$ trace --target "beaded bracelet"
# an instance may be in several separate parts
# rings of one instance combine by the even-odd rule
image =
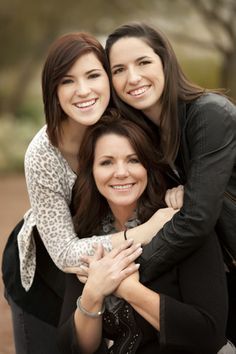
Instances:
[[[76,302],[76,304],[78,308],[81,312],[82,313],[87,316],[92,318],[96,318],[100,317],[104,312],[105,310],[105,306],[103,303],[102,309],[100,311],[96,312],[90,312],[85,309],[81,304],[81,296],[79,296]]]
[[[127,234],[126,236],[127,230],[126,228],[124,231],[124,239],[127,240]]]

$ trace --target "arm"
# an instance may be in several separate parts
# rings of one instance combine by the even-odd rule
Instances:
[[[170,272],[157,279],[149,285],[154,289],[158,289],[158,293],[140,284],[134,274],[122,281],[116,292],[121,297],[128,301],[135,310],[147,321],[160,332],[160,343],[165,346],[186,350],[188,352],[194,349],[198,353],[216,353],[225,343],[225,329],[227,318],[227,295],[225,279],[225,273],[220,249],[213,232],[208,238],[205,244],[191,256],[179,265],[177,271]],[[173,284],[178,287],[178,291],[173,291]]]
[[[158,331],[160,330],[160,295],[157,293],[151,290],[142,284],[138,280],[139,276],[138,275],[138,271],[122,281],[115,293],[115,295],[122,298],[128,302],[138,313]]]
[[[166,223],[162,230],[157,233],[157,234],[148,245],[144,247],[143,253],[140,261],[142,281],[151,280],[154,276],[162,274],[169,269],[175,264],[182,260],[203,244],[207,235],[213,230],[221,210],[224,193],[233,170],[236,158],[236,108],[223,98],[216,95],[207,96],[200,99],[198,103],[192,104],[187,114],[186,122],[183,128],[182,147],[181,151],[185,168],[186,178],[186,183],[184,187],[184,202],[183,206],[170,222]]]
[[[103,258],[103,249],[100,244],[90,263],[88,278],[83,290],[80,305],[90,313],[96,313],[102,309],[105,297],[113,292],[124,278],[135,272],[139,268],[133,262],[140,253],[141,252],[140,245],[132,245],[132,241],[126,241],[123,245],[107,254]],[[92,317],[86,314],[78,308],[74,314],[74,322],[75,334],[77,341],[82,353],[85,354],[94,353],[100,346],[102,339],[102,317]],[[71,334],[66,331],[66,327],[64,319],[59,331],[64,333],[62,340],[62,342],[67,343],[68,348],[65,348],[65,352],[69,353],[69,348],[75,341],[71,338]],[[67,298],[71,295],[66,288],[66,294],[65,301],[70,305],[71,300]]]

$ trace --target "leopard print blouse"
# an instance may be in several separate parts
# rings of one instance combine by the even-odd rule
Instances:
[[[32,232],[35,224],[49,254],[57,266],[62,270],[66,267],[80,265],[79,257],[83,254],[93,255],[93,244],[98,241],[102,242],[105,249],[109,252],[112,248],[110,235],[98,236],[94,236],[90,238],[79,239],[75,233],[69,208],[73,186],[76,179],[76,175],[71,169],[69,165],[58,149],[50,143],[46,130],[45,125],[36,135],[30,143],[25,156],[25,175],[31,208],[24,216],[24,224],[18,235],[18,244],[20,263],[20,269],[22,286],[28,291],[32,284],[36,267],[36,250]]]

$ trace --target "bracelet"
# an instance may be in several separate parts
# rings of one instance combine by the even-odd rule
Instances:
[[[81,304],[81,297],[83,296],[79,296],[76,302],[76,304],[78,308],[81,312],[82,313],[87,316],[92,318],[96,318],[100,317],[104,312],[105,310],[105,306],[103,303],[102,309],[100,311],[96,312],[90,312],[85,309]]]
[[[127,240],[127,234],[126,236],[127,230],[126,228],[124,231],[124,239]]]

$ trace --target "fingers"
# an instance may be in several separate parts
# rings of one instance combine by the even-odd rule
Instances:
[[[125,250],[129,248],[133,245],[134,241],[133,239],[128,239],[130,240],[126,240],[118,247],[113,249],[109,254],[109,256],[113,258],[115,257],[119,254]]]
[[[183,205],[184,189],[183,185],[178,185],[180,186],[170,189],[168,189],[165,196],[165,201],[168,207],[171,207],[175,209],[180,209]]]
[[[65,269],[64,267],[64,272],[67,273],[71,273],[78,274],[80,272],[81,268],[82,267],[66,267]]]
[[[85,284],[87,281],[88,277],[86,276],[81,276],[77,275],[78,280],[82,283]]]
[[[137,264],[133,263],[132,264],[121,271],[120,274],[121,281],[128,277],[129,276],[134,273],[139,269],[140,265],[141,264]]]
[[[64,270],[65,273],[72,273],[77,275],[78,276],[88,276],[89,267],[85,265],[82,265],[78,267],[66,267]]]

